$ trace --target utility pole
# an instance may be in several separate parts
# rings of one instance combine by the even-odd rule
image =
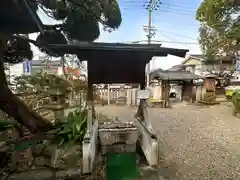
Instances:
[[[144,31],[147,33],[148,43],[149,44],[151,44],[151,40],[153,36],[154,37],[156,29],[152,25],[152,12],[153,10],[157,10],[158,6],[159,8],[160,0],[149,0],[148,5],[147,3],[148,17],[148,24],[147,26],[143,26]],[[150,61],[147,65],[147,69],[146,74],[147,78],[146,87],[149,88],[150,78]]]

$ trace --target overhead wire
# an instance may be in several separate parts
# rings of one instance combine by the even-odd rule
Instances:
[[[125,0],[121,0],[117,2],[119,2],[119,4],[123,4],[127,5],[131,4],[132,5],[146,5],[150,2],[148,1],[137,1]],[[173,4],[161,2],[157,3],[158,5],[170,7],[175,7],[182,8],[190,10],[190,9],[195,10],[196,7],[192,6],[186,6]]]
[[[165,12],[174,14],[190,16],[194,15],[195,11],[196,11],[194,7],[179,5],[179,6],[174,4],[164,3],[159,3],[159,7],[158,5],[156,9],[153,9],[153,16],[154,18],[160,16],[161,16],[161,14],[157,14],[157,12]],[[140,11],[146,11],[147,9],[147,7],[148,1],[136,0],[119,0],[119,4],[121,9],[124,11],[131,11],[135,10]],[[151,40],[154,42],[167,43],[178,44],[182,44],[188,48],[190,47],[186,45],[198,45],[198,43],[192,42],[185,42],[177,41],[171,38],[167,35],[161,32],[159,33],[163,36],[164,36],[170,40],[171,41],[165,41]],[[147,41],[148,40],[143,40],[141,41],[136,41],[132,43],[138,43]],[[186,38],[194,40],[196,40],[197,39],[185,37]],[[180,35],[178,36],[184,37],[184,35]],[[148,14],[144,15],[147,16],[147,15]]]
[[[166,33],[176,36],[181,37],[185,39],[188,39],[195,40],[197,39],[189,36],[183,35],[179,33],[175,33],[167,31],[161,29],[160,31],[164,33]]]
[[[130,4],[128,3],[133,4],[139,4],[141,5],[145,3],[146,4],[150,1],[136,0],[119,0],[118,2],[121,4],[125,3],[126,4]],[[189,9],[195,9],[195,7],[193,6],[189,6],[183,5],[173,4],[162,2],[158,3],[161,4],[163,6],[168,6],[179,7]]]
[[[182,44],[183,45],[189,49],[192,49],[187,45],[191,45],[189,44],[194,45],[199,45],[197,43],[189,42],[177,42],[178,44]],[[161,32],[157,32],[168,39],[172,41],[173,41],[175,40],[171,37],[170,37],[167,35]]]
[[[189,16],[193,16],[195,15],[195,11],[188,11],[181,9],[176,9],[170,8],[160,7],[156,10],[153,10],[153,11],[156,16],[157,11],[158,13],[163,12],[170,13],[180,15]],[[146,9],[146,7],[142,6],[125,5],[121,5],[120,3],[121,10],[126,11],[145,11]]]
[[[197,45],[197,43],[189,42],[174,41],[165,41],[155,40],[151,40],[154,44],[154,42],[157,43],[165,43],[176,44],[191,45]],[[124,43],[139,43],[148,41],[146,40],[140,40],[138,41],[133,41],[130,42],[128,41]]]
[[[195,7],[192,6],[180,5],[167,3],[162,2],[161,4],[164,5],[176,7],[186,8],[190,9]]]
[[[196,10],[196,8],[188,6],[175,5],[173,4],[158,2],[160,3],[156,4],[155,9],[152,10],[155,12],[167,12],[175,14],[184,15],[191,15],[195,14]],[[119,3],[122,10],[135,10],[146,10],[147,8],[148,1],[144,1],[122,0],[122,1],[120,0]]]

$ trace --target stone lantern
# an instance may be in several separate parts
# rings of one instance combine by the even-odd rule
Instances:
[[[219,104],[216,101],[216,77],[218,76],[214,75],[206,75],[204,78],[204,86],[205,92],[203,96],[203,98],[200,102],[208,104]]]
[[[53,111],[54,112],[55,120],[56,120],[60,119],[64,117],[64,109],[66,105],[66,101],[65,103],[66,97],[66,93],[62,91],[58,90],[60,89],[52,90],[50,89],[48,92],[48,94],[51,98],[52,99],[51,104],[44,105],[45,108]]]

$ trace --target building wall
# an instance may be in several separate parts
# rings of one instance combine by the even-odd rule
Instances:
[[[181,100],[182,90],[182,85],[171,84],[170,94],[171,92],[175,92],[176,94],[176,98],[180,100]]]
[[[9,74],[7,75],[10,75],[10,82],[11,82],[13,81],[15,77],[20,76],[24,74],[23,69],[23,63],[20,63],[12,65],[9,66],[9,70],[5,72]]]
[[[40,72],[42,70],[45,72],[53,72],[53,69],[48,68],[40,66],[32,66],[31,73],[31,74],[35,74]]]
[[[162,87],[160,83],[152,85],[150,89],[151,89],[151,94],[153,99],[160,100],[162,100],[163,99],[162,94]],[[178,99],[181,99],[182,90],[182,86],[180,85],[174,84],[170,84],[171,88],[170,89],[170,93],[173,92],[177,93],[176,94],[176,98]]]
[[[221,68],[225,69],[226,70],[231,70],[232,66],[231,64],[220,64],[222,65],[216,64],[206,64],[200,63],[202,64],[191,65],[185,66],[185,70],[195,74],[198,75],[203,76],[205,72],[209,71],[218,70]]]
[[[151,90],[152,98],[155,99],[161,100],[162,98],[162,94],[161,96],[162,89],[161,85],[156,85],[152,87],[151,86]]]
[[[232,68],[232,63],[230,62],[223,62],[223,64],[220,64],[220,61],[216,61],[216,63],[212,62],[211,64],[205,64],[205,62],[200,59],[194,57],[190,57],[187,61],[183,63],[185,70],[193,73],[197,75],[204,76],[208,71],[219,70],[220,70],[220,68],[224,70],[231,70]]]
[[[194,66],[202,63],[201,62],[199,59],[190,58],[189,60],[184,63],[184,66]]]
[[[204,93],[205,95],[206,89],[205,90],[204,86],[199,86],[201,85],[195,87],[196,91],[195,90],[196,94],[196,100],[197,102],[201,100],[202,100]]]

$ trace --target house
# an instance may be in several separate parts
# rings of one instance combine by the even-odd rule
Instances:
[[[30,61],[30,74],[34,74],[40,72],[41,70],[45,72],[54,73],[59,74],[57,75],[62,75],[64,74],[62,64],[60,60],[49,61],[39,60],[34,60]],[[65,73],[70,74],[72,75],[72,79],[78,79],[86,80],[86,74],[82,68],[72,68],[67,66],[66,68],[65,66]]]
[[[34,74],[41,71],[42,70],[46,72],[57,72],[58,67],[62,66],[61,65],[61,62],[58,60],[49,62],[42,60],[33,60],[29,63],[31,63],[31,74]]]
[[[15,77],[20,76],[23,74],[24,74],[23,67],[23,63],[14,64],[6,63],[4,65],[5,70],[5,74],[7,79],[8,80],[10,84],[11,83],[13,82]]]
[[[189,55],[182,63],[182,66],[183,64],[185,70],[193,73],[197,75],[203,76],[210,72],[217,71],[230,71],[232,68],[234,64],[233,57],[229,56],[220,56],[215,59],[206,61],[206,57],[203,55],[197,55],[191,54],[193,55]]]
[[[195,98],[192,95],[194,94],[193,89],[193,80],[196,80],[201,78],[201,77],[195,74],[181,70],[180,66],[179,66],[174,69],[170,70],[164,70],[158,69],[153,71],[150,75],[151,83],[150,87],[152,92],[152,99],[156,99],[163,100],[164,98],[165,102],[167,98],[166,96],[172,97],[173,93],[176,99],[181,100],[192,99],[194,102]],[[165,89],[167,85],[171,89]]]

